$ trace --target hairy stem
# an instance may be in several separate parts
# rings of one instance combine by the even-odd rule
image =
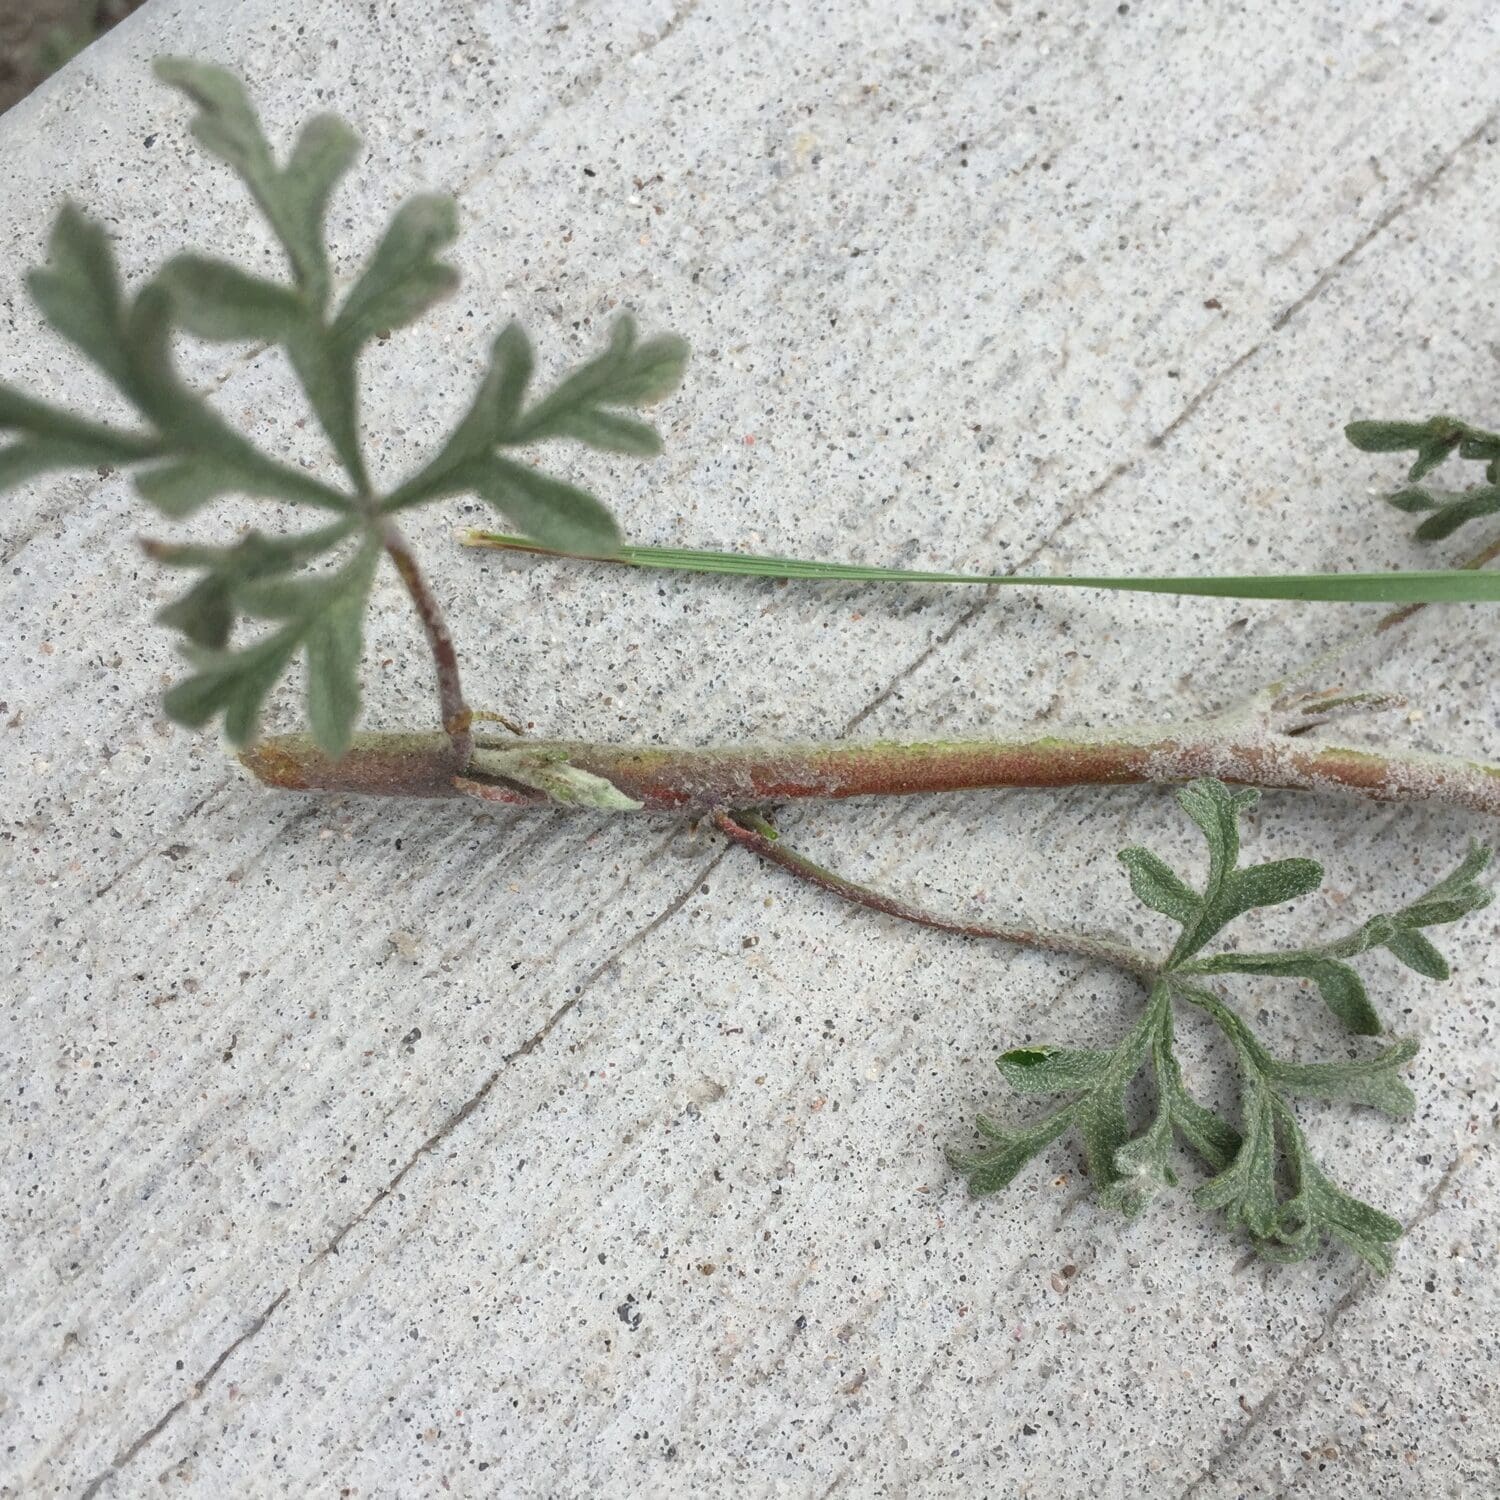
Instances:
[[[1083,732],[1031,740],[742,747],[715,749],[616,746],[575,742],[532,742],[531,749],[565,758],[572,766],[603,778],[648,811],[714,813],[722,809],[804,799],[836,799],[998,788],[1054,788],[1079,785],[1176,784],[1204,776],[1264,788],[1349,793],[1382,802],[1438,801],[1500,816],[1500,766],[1396,750],[1375,751],[1311,745],[1292,737],[1253,732],[1240,739],[1222,725],[1186,725],[1100,735]],[[286,789],[436,797],[472,796],[518,806],[548,805],[546,794],[496,778],[456,776],[452,749],[433,735],[359,734],[342,760],[330,762],[305,735],[273,737],[244,752],[243,761],[266,783]],[[515,742],[494,740],[494,748],[513,748]]]
[[[457,654],[440,605],[432,591],[406,538],[394,522],[385,517],[380,524],[381,541],[396,568],[420,618],[435,666],[443,727],[451,746],[450,771],[461,773],[468,766],[474,747],[472,725],[473,715],[464,697]]]
[[[712,816],[715,824],[729,839],[795,876],[855,904],[915,924],[973,938],[996,941],[1104,962],[1151,982],[1161,967],[1146,956],[1115,940],[1106,937],[1055,931],[1027,926],[990,924],[942,916],[845,878],[786,847],[770,822],[751,810],[719,811]]]

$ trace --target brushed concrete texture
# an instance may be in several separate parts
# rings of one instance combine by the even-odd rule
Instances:
[[[1422,1041],[1412,1122],[1307,1106],[1308,1131],[1336,1173],[1411,1226],[1385,1282],[1340,1254],[1266,1269],[1179,1193],[1128,1225],[1093,1206],[1066,1141],[998,1198],[971,1204],[941,1158],[980,1107],[1009,1112],[990,1059],[1025,1039],[1108,1040],[1138,1001],[1125,982],[1084,965],[923,932],[837,905],[681,823],[291,798],[251,785],[215,742],[167,726],[158,696],[177,663],[151,613],[176,587],[127,543],[151,523],[120,476],[38,481],[0,508],[4,869],[0,1495],[104,1495],[1469,1496],[1497,1491],[1496,915],[1445,938],[1456,977],[1425,985],[1377,954],[1366,967],[1382,1012]],[[1348,452],[1337,430],[1354,413],[1495,412],[1498,15],[1491,4],[781,5],[469,0],[155,0],[2,120],[3,380],[105,410],[112,400],[41,326],[20,285],[64,193],[105,217],[131,276],[187,243],[275,264],[240,190],[191,145],[180,100],[148,81],[148,58],[172,50],[228,61],[247,76],[277,139],[329,106],[358,124],[368,149],[332,212],[335,263],[346,281],[399,197],[428,186],[462,191],[461,293],[365,360],[365,423],[380,476],[410,469],[462,407],[493,329],[521,317],[550,372],[597,345],[617,305],[694,342],[689,384],[663,411],[668,455],[648,465],[557,455],[616,504],[633,539],[969,569],[1209,571],[1412,565],[1461,556],[1463,541],[1421,550],[1374,493],[1396,467]],[[1329,607],[733,582],[504,561],[451,543],[481,508],[459,499],[413,526],[452,613],[473,699],[557,735],[639,740],[939,734],[1180,715],[1230,703],[1374,615]],[[1165,924],[1132,904],[1114,850],[1142,841],[1196,870],[1200,857],[1165,791],[1089,790],[789,810],[787,832],[854,875],[953,910],[1072,914],[1163,943]],[[1326,891],[1245,924],[1283,938],[1405,898],[1485,827],[1460,812],[1276,796],[1251,821],[1256,855],[1320,854]],[[1408,713],[1351,731],[1500,758],[1492,616],[1458,608],[1429,612],[1339,673],[1409,695]],[[185,364],[263,444],[329,468],[279,356],[185,345]],[[394,579],[383,578],[368,636],[369,725],[429,723],[430,673]],[[1238,991],[1274,1045],[1303,1057],[1353,1054],[1317,1004],[1292,985]],[[289,688],[271,726],[298,722]]]

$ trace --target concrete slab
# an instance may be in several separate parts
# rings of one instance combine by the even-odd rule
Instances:
[[[990,1058],[1013,1040],[1113,1034],[1133,998],[1099,971],[904,928],[797,888],[672,820],[599,820],[274,797],[158,712],[172,644],[148,619],[173,587],[124,544],[145,522],[121,479],[38,482],[0,517],[7,979],[0,1201],[9,1307],[0,1374],[0,1494],[964,1494],[1474,1494],[1496,1488],[1495,916],[1462,929],[1448,986],[1407,984],[1376,964],[1384,1004],[1427,1043],[1412,1070],[1421,1110],[1403,1127],[1329,1110],[1312,1124],[1335,1167],[1413,1227],[1382,1284],[1335,1256],[1268,1271],[1180,1197],[1125,1226],[1080,1197],[1076,1153],[1062,1143],[1002,1198],[971,1205],[940,1155],[996,1097]],[[616,304],[689,336],[697,356],[655,465],[580,462],[638,539],[961,568],[1255,570],[1425,561],[1370,490],[1385,474],[1340,446],[1351,413],[1482,407],[1494,378],[1494,7],[1256,5],[1230,17],[1148,5],[973,9],[640,4],[155,0],[2,120],[3,378],[61,399],[103,399],[36,319],[19,286],[64,193],[106,217],[131,274],[188,242],[270,257],[238,191],[190,145],[180,104],[146,77],[151,55],[187,51],[237,66],[282,139],[312,109],[338,108],[368,143],[332,223],[346,277],[399,197],[427,185],[463,191],[462,293],[367,361],[366,420],[381,473],[409,468],[463,402],[489,330],[519,315],[554,368],[594,344]],[[474,698],[558,735],[645,740],[981,732],[1014,723],[1117,722],[1229,702],[1350,627],[1326,607],[741,584],[513,564],[451,547],[460,501],[415,528],[452,611]],[[799,810],[786,825],[850,873],[955,909],[1129,913],[1114,850],[1137,840],[1194,857],[1164,793],[1091,791]],[[1434,872],[1476,820],[1444,809],[1380,811],[1282,796],[1255,818],[1258,851],[1323,855],[1332,894],[1265,918],[1264,932],[1301,932],[1333,903],[1401,898]],[[1500,757],[1489,617],[1430,614],[1351,670],[1413,698],[1412,741]],[[265,443],[325,464],[274,355],[197,348],[190,367]],[[371,724],[426,723],[429,682],[394,582],[384,581],[370,630]],[[1331,1026],[1249,990],[1288,1046],[1339,1046]]]

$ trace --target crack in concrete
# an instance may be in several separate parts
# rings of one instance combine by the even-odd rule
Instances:
[[[1420,202],[1463,155],[1500,121],[1500,108],[1490,112],[1448,152],[1392,202],[1354,242],[1315,278],[1309,287],[1273,319],[1268,333],[1243,351],[1206,381],[1163,428],[1146,440],[1142,451],[1116,464],[1062,516],[1030,550],[1007,571],[1011,576],[1026,569],[1077,519],[1088,512],[1116,482],[1162,446],[1200,410],[1239,370],[1261,353],[1269,341],[1323,294],[1339,275],[1403,215]],[[997,591],[992,586],[907,664],[871,702],[849,719],[839,733],[848,735],[894,695],[898,688],[987,610]]]
[[[510,1052],[473,1093],[432,1132],[362,1210],[341,1226],[329,1241],[297,1273],[294,1284],[298,1285],[330,1255],[338,1254],[344,1239],[397,1191],[410,1172],[481,1107],[509,1068],[542,1046],[555,1028],[579,1005],[586,994],[621,958],[678,914],[701,885],[727,857],[733,846],[726,845],[699,869],[667,905],[598,964],[540,1027]],[[82,1492],[81,1500],[93,1500],[103,1485],[145,1450],[191,1402],[199,1397],[233,1353],[262,1330],[293,1290],[286,1286],[235,1340],[224,1349],[192,1387],[149,1428],[129,1444]]]
[[[1286,1394],[1289,1387],[1316,1356],[1333,1341],[1344,1314],[1378,1283],[1375,1273],[1366,1268],[1327,1312],[1322,1330],[1305,1344],[1272,1387],[1251,1410],[1246,1422],[1213,1453],[1202,1470],[1181,1492],[1178,1500],[1193,1500],[1203,1492],[1203,1486],[1217,1482],[1222,1467],[1230,1463],[1267,1421],[1277,1400]],[[1469,1146],[1457,1154],[1425,1197],[1421,1206],[1403,1230],[1403,1238],[1409,1236],[1436,1212],[1452,1183],[1466,1166],[1476,1158],[1478,1146]]]
[[[112,1461],[108,1467],[93,1478],[81,1493],[80,1500],[93,1500],[103,1485],[115,1476],[149,1445],[190,1402],[199,1398],[224,1365],[244,1343],[258,1334],[289,1295],[290,1287],[282,1289],[244,1331],[225,1347],[183,1397],[170,1407],[154,1425],[138,1437]]]

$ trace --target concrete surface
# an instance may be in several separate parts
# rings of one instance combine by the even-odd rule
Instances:
[[[845,909],[675,824],[277,797],[158,712],[173,648],[149,617],[174,586],[127,544],[148,523],[120,477],[37,482],[1,508],[5,869],[0,1494],[15,1495],[1469,1496],[1497,1491],[1496,915],[1465,925],[1446,987],[1368,966],[1383,1011],[1423,1040],[1408,1125],[1310,1106],[1308,1128],[1335,1170],[1411,1226],[1391,1277],[1376,1283],[1342,1255],[1266,1270],[1180,1195],[1127,1226],[1091,1205],[1064,1142],[1000,1198],[972,1205],[940,1157],[982,1107],[1007,1110],[989,1059],[1014,1041],[1113,1035],[1134,999],[1121,982],[1076,963],[978,946]],[[963,568],[1263,570],[1427,561],[1372,493],[1394,470],[1345,451],[1337,429],[1351,415],[1450,409],[1495,418],[1498,15],[1491,4],[922,6],[299,0],[156,0],[2,120],[3,378],[86,404],[105,398],[39,324],[20,287],[65,191],[107,218],[131,274],[187,242],[269,259],[240,193],[190,145],[179,100],[147,81],[147,59],[165,49],[230,61],[248,76],[278,137],[322,106],[352,118],[369,148],[333,213],[344,277],[399,197],[428,185],[462,190],[461,295],[367,361],[366,416],[380,473],[411,467],[463,402],[490,330],[519,315],[552,367],[592,346],[617,301],[693,339],[697,357],[655,465],[579,461],[640,539]],[[1350,627],[1350,615],[1308,606],[740,584],[508,563],[451,547],[462,500],[423,516],[419,537],[452,608],[474,698],[557,734],[641,739],[972,732],[1018,723],[1131,720],[1227,703]],[[797,811],[786,825],[849,872],[953,909],[1076,913],[1164,937],[1130,902],[1113,850],[1133,840],[1197,860],[1166,793],[1085,791]],[[1322,855],[1330,889],[1262,922],[1267,937],[1408,895],[1480,827],[1457,811],[1364,806],[1272,796],[1253,825],[1258,853]],[[1349,671],[1417,705],[1382,734],[1500,757],[1493,620],[1475,609],[1430,613]],[[264,442],[324,464],[278,357],[198,346],[187,363]],[[384,580],[369,638],[370,725],[427,722],[428,677],[394,582]],[[1276,1044],[1311,1057],[1346,1045],[1295,989],[1240,991]]]

